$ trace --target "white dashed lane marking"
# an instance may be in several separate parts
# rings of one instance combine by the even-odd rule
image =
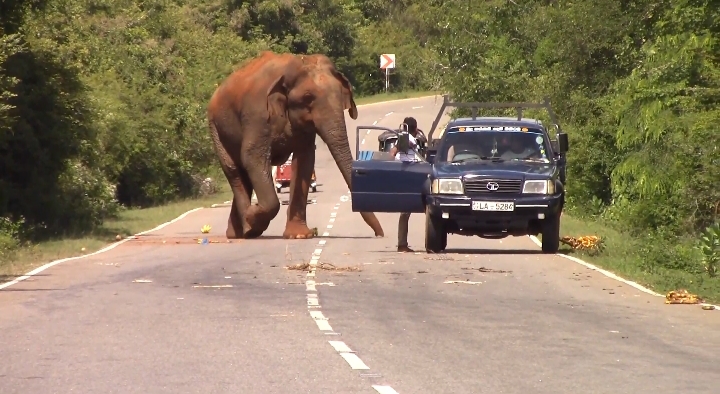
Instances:
[[[317,283],[315,280],[318,263],[324,247],[327,243],[327,239],[321,239],[312,254],[309,264],[309,271],[306,275],[307,304],[310,316],[316,324],[319,330],[326,335],[341,335],[334,331],[328,319],[320,309],[322,309],[316,285],[322,285],[335,286],[332,282],[322,283]],[[370,369],[352,349],[344,341],[327,341],[334,349],[348,364],[354,370],[368,370]],[[330,215],[329,223],[326,229],[332,229],[337,217],[337,211],[341,203],[351,200],[347,194],[340,197],[340,202],[335,205]],[[379,394],[399,394],[392,387],[385,385],[371,385]],[[327,237],[331,234],[326,230],[321,237]]]
[[[378,385],[374,385],[372,386],[378,393],[383,394],[399,394],[393,388],[389,386]]]
[[[344,342],[340,341],[329,341],[330,345],[338,352],[340,353],[345,352],[352,353],[352,351]]]
[[[356,354],[352,353],[340,353],[341,357],[348,363],[353,370],[368,370],[370,369]]]

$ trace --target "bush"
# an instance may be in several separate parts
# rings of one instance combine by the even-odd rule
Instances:
[[[24,221],[22,220],[14,221],[7,217],[0,217],[0,262],[8,261],[12,259],[14,253],[20,245],[20,237]]]
[[[120,206],[116,198],[116,188],[99,169],[89,167],[79,162],[74,162],[68,166],[66,171],[61,174],[59,181],[59,194],[57,204],[66,208],[57,218],[57,222],[53,224],[51,228],[63,228],[69,233],[80,233],[87,229],[92,229],[102,224],[105,218],[112,217],[118,213]]]

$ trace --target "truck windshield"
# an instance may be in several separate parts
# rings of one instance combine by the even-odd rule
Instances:
[[[454,127],[447,130],[444,135],[442,144],[437,154],[435,162],[444,162],[459,163],[471,161],[489,160],[496,161],[523,161],[549,163],[549,144],[541,130],[516,127],[508,127],[483,126],[479,127]]]

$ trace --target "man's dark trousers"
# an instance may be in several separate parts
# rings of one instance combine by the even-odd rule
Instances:
[[[408,247],[408,230],[410,214],[409,212],[407,213],[401,213],[399,218],[398,227],[398,247]]]

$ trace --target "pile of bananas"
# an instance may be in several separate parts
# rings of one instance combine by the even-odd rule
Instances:
[[[604,246],[604,242],[600,237],[596,236],[582,236],[577,238],[568,236],[564,236],[566,237],[562,237],[560,241],[570,246],[575,250],[583,250],[593,252],[599,252],[603,250]]]
[[[687,290],[681,289],[683,290],[670,291],[666,296],[665,304],[697,304],[701,302],[700,298],[697,295],[689,293]]]

